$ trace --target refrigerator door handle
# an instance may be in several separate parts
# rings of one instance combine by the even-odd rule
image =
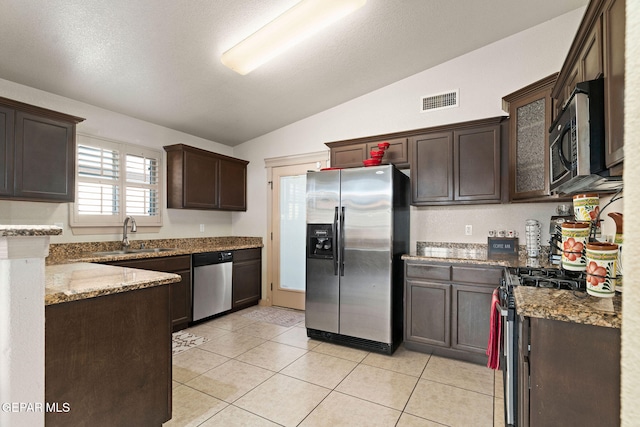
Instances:
[[[332,240],[333,244],[332,247],[332,251],[334,271],[334,275],[337,276],[338,274],[338,263],[339,265],[338,256],[338,250],[337,246],[338,238],[338,206],[335,207],[334,216],[333,227]]]
[[[339,259],[340,265],[340,276],[344,276],[344,253],[345,239],[344,235],[345,233],[344,229],[345,219],[345,209],[344,205],[341,209],[340,222],[340,232],[339,236],[340,242],[340,255]]]

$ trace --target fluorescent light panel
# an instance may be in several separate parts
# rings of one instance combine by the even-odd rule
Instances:
[[[223,54],[221,60],[223,64],[241,75],[245,75],[310,36],[361,7],[365,4],[367,0],[303,0]]]

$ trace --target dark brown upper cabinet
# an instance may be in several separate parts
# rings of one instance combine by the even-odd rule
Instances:
[[[508,107],[510,117],[509,128],[509,197],[511,201],[543,201],[555,196],[551,196],[550,190],[549,151],[549,128],[551,124],[553,105],[551,91],[559,74],[555,73],[504,97],[503,101]]]
[[[0,97],[0,197],[16,200],[51,202],[73,202],[75,186],[75,126],[84,119]]]
[[[246,211],[246,167],[249,162],[182,144],[178,144],[164,147],[167,154],[167,208]]]
[[[489,119],[467,122],[427,129],[424,134],[412,136],[409,141],[411,162],[412,205],[422,205],[500,203],[502,198],[501,185],[501,133],[500,126],[503,116]]]
[[[612,168],[622,163],[624,159],[624,103],[625,81],[625,0],[611,0],[606,2],[603,14],[603,42],[605,85],[605,129],[607,141],[606,166]],[[621,171],[611,171],[616,175],[621,175]]]
[[[382,162],[384,164],[393,164],[400,168],[405,168],[409,166],[408,153],[408,137],[397,136],[400,134],[388,134],[342,141],[331,142],[326,144],[330,149],[331,166],[343,168],[359,167],[363,167],[363,160],[371,158],[370,152],[378,150],[378,143],[384,142],[388,142],[389,146],[384,155]]]
[[[578,82],[604,77],[606,166],[611,169],[611,175],[621,175],[624,157],[624,109],[625,45],[625,0],[592,0],[589,4],[552,91],[552,96],[555,100],[554,117],[557,117]]]

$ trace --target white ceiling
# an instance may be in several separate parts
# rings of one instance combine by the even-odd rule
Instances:
[[[1,0],[0,22],[0,78],[37,88],[231,146],[236,145],[357,97],[585,5],[587,0],[370,0],[358,11],[246,76],[238,75],[221,64],[220,57],[223,52],[295,4],[295,0]]]

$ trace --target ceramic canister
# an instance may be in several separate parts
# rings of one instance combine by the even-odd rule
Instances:
[[[573,196],[574,217],[576,221],[594,221],[599,213],[599,198],[597,194],[581,194]]]
[[[581,222],[567,221],[562,224],[562,267],[567,270],[582,271],[586,270],[586,259],[584,249],[589,236],[590,226],[590,222]]]
[[[586,269],[587,277],[587,294],[600,297],[613,297],[615,293],[617,269],[618,245],[605,242],[591,242],[586,244],[586,261],[587,265]]]

